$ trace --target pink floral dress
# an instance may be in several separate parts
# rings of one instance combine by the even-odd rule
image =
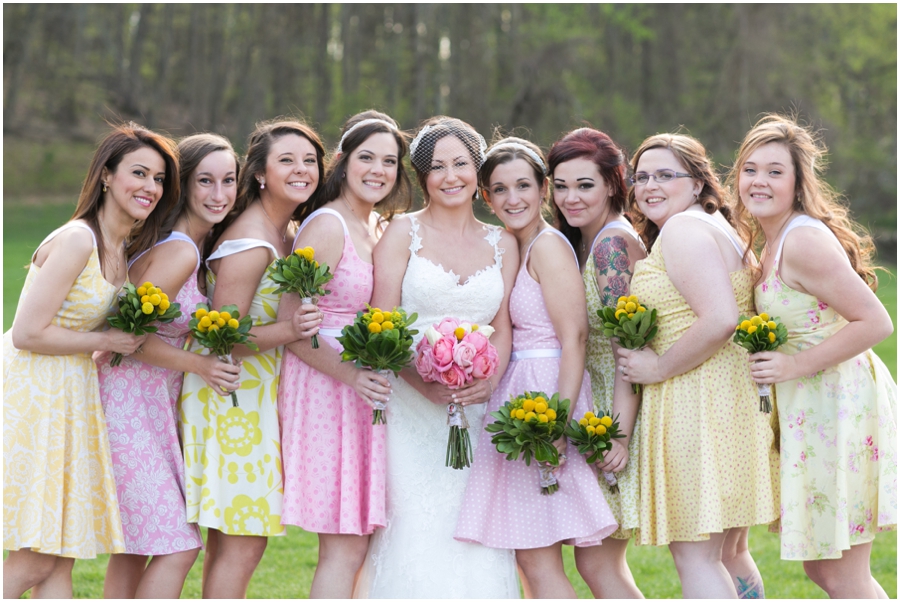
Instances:
[[[175,410],[181,391],[184,373],[157,367],[141,362],[139,354],[126,356],[118,367],[109,366],[109,354],[103,354],[98,363],[101,400],[106,417],[119,505],[125,539],[126,553],[141,555],[163,555],[202,547],[202,540],[197,525],[187,523],[186,516],[184,464],[178,433]],[[182,316],[167,324],[160,324],[157,334],[161,340],[175,347],[182,347],[189,331],[190,314],[197,303],[206,303],[206,297],[198,291],[197,279],[200,257],[199,252],[197,266],[173,301],[180,304]],[[173,241],[185,241],[196,247],[188,236],[175,231],[156,246]]]
[[[871,542],[876,532],[896,528],[897,517],[896,386],[886,365],[870,350],[853,358],[814,374],[774,385],[780,431],[781,558],[795,560],[838,559],[850,546]],[[804,215],[795,218],[786,228],[776,252],[774,266],[770,274],[755,290],[756,309],[782,321],[789,331],[788,340],[778,351],[794,354],[819,344],[845,326],[847,321],[826,304],[811,295],[793,290],[781,280],[778,267],[785,237],[795,227],[812,227],[831,233],[820,221]]]
[[[385,526],[385,469],[386,457],[384,425],[372,425],[372,409],[357,394],[353,388],[330,377],[307,365],[287,350],[283,359],[278,401],[282,430],[282,448],[285,484],[282,524],[296,525],[310,532],[337,534],[371,534],[375,528]],[[334,278],[327,286],[331,293],[321,298],[318,306],[325,316],[319,334],[321,341],[340,351],[342,347],[335,339],[345,325],[350,324],[371,299],[373,280],[373,266],[359,259],[342,216],[334,210],[323,208],[309,215],[303,227],[320,215],[333,215],[340,220],[344,230],[344,244],[341,259],[333,269]]]

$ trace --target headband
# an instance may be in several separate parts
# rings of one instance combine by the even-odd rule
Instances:
[[[397,130],[396,126],[386,120],[375,118],[368,119],[365,119],[355,124],[345,131],[336,149],[336,154],[342,153],[342,144],[349,134],[358,128],[365,125],[376,123],[380,123],[388,126],[391,130],[395,131]]]
[[[545,163],[536,152],[521,143],[515,142],[504,142],[493,145],[485,154],[485,160],[496,151],[503,149],[514,149],[519,150],[525,153],[535,161],[540,167],[543,174],[547,175],[547,169]]]

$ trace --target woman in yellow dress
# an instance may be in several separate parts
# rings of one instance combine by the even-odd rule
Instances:
[[[322,318],[314,305],[303,304],[285,320],[277,321],[280,295],[267,270],[277,258],[291,254],[294,220],[303,215],[304,204],[321,195],[320,176],[324,167],[324,148],[316,132],[298,121],[286,120],[259,124],[249,139],[246,162],[240,171],[235,209],[210,233],[214,251],[207,257],[206,287],[214,309],[234,303],[241,316],[250,315],[254,324],[250,333],[259,349],[257,353],[242,345],[234,348],[233,355],[241,360],[240,387],[237,391],[238,407],[194,373],[185,374],[180,405],[184,450],[188,522],[208,528],[207,550],[204,560],[203,597],[245,598],[248,583],[265,550],[268,537],[286,534],[281,522],[283,485],[277,393],[283,345],[314,335]]]
[[[658,334],[644,350],[618,349],[619,367],[625,381],[644,384],[641,408],[640,469],[640,506],[637,544],[669,545],[682,585],[683,597],[756,597],[763,593],[762,580],[746,545],[748,526],[770,523],[779,516],[772,482],[773,438],[768,415],[760,412],[756,387],[751,380],[745,350],[730,341],[739,316],[752,310],[753,267],[744,261],[747,246],[737,236],[720,186],[702,145],[689,136],[664,134],[647,138],[633,155],[633,188],[629,195],[637,229],[651,250],[648,258],[637,263],[630,289],[646,307],[658,310]]]
[[[117,127],[103,139],[92,159],[72,220],[49,235],[34,253],[11,330],[4,334],[4,395],[3,548],[11,551],[4,563],[3,598],[17,598],[30,588],[32,597],[71,597],[74,558],[93,558],[102,553],[120,553],[125,551],[105,419],[100,400],[97,369],[91,354],[98,350],[129,354],[138,350],[144,339],[115,329],[105,330],[107,316],[114,311],[118,292],[127,280],[126,251],[134,255],[152,246],[161,223],[179,196],[179,176],[173,141],[133,124]]]

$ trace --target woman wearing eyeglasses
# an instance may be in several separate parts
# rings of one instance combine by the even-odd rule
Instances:
[[[637,544],[669,545],[686,598],[763,597],[763,583],[747,546],[747,527],[774,521],[779,515],[771,476],[776,462],[769,416],[759,411],[758,393],[750,375],[746,351],[730,341],[739,316],[753,313],[751,256],[735,231],[731,213],[702,144],[689,136],[664,134],[645,139],[632,159],[634,185],[628,196],[637,227],[651,253],[636,265],[630,288],[646,307],[658,310],[658,334],[644,350],[618,349],[620,371],[627,382],[644,384],[640,418],[644,435],[640,440],[641,495]]]

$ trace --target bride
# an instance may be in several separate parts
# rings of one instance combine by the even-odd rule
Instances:
[[[392,383],[393,391],[387,409],[387,526],[373,534],[366,562],[358,581],[356,595],[378,598],[519,598],[514,552],[453,540],[453,535],[469,472],[444,467],[448,434],[447,407],[451,400],[464,406],[470,426],[472,443],[477,446],[487,401],[507,365],[511,344],[511,328],[507,302],[518,264],[516,241],[508,232],[476,221],[473,210],[478,170],[483,162],[484,140],[471,126],[457,119],[436,117],[426,121],[410,148],[411,160],[428,205],[421,211],[393,220],[374,252],[375,275],[373,303],[380,308],[399,306],[419,316],[414,326],[421,337],[426,327],[448,316],[496,328],[490,341],[497,347],[501,361],[497,373],[488,381],[477,381],[467,388],[451,390],[437,383],[425,383],[410,366]]]

